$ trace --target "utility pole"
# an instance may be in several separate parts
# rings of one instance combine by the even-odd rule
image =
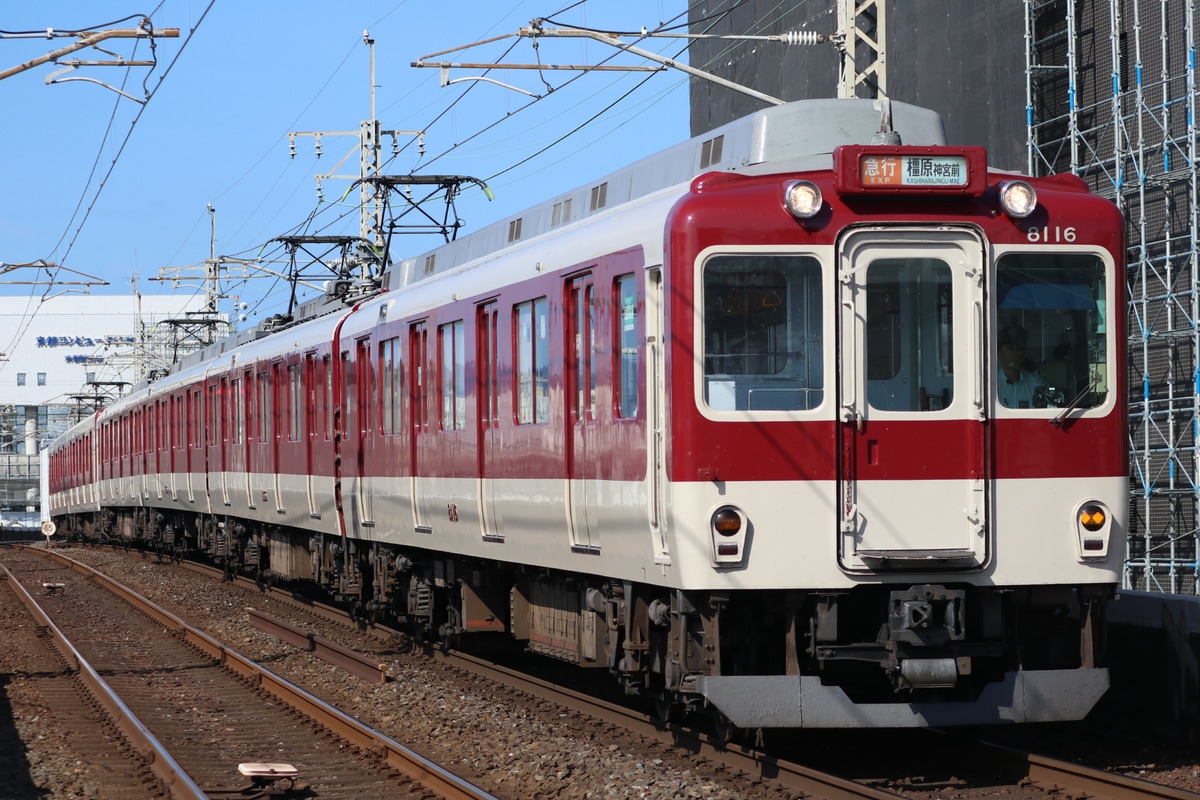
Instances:
[[[219,301],[226,296],[222,292],[220,283],[224,262],[216,256],[216,210],[210,202],[207,207],[211,222],[210,243],[210,257],[204,261],[203,288],[205,299],[202,309],[198,312],[187,312],[183,318],[160,320],[161,324],[168,326],[173,331],[171,344],[158,347],[166,352],[169,347],[170,356],[166,359],[167,363],[178,360],[181,355],[213,343],[217,338],[216,329],[224,324],[228,330],[229,323],[219,316]],[[184,272],[197,266],[179,268],[161,267],[158,276],[149,280],[156,281],[172,281],[173,287],[178,288]]]
[[[364,279],[372,277],[368,272],[370,263],[382,261],[384,241],[384,195],[386,191],[377,181],[369,180],[379,176],[381,168],[381,138],[391,136],[393,156],[399,155],[399,136],[414,136],[418,138],[419,154],[424,155],[423,130],[383,130],[375,115],[375,40],[364,30],[363,40],[370,50],[370,117],[361,123],[358,131],[309,131],[289,132],[291,158],[296,157],[295,142],[297,136],[310,136],[314,138],[316,155],[322,157],[322,138],[338,136],[357,136],[360,170],[358,175],[335,174],[351,154],[337,163],[330,172],[316,176],[318,200],[324,200],[322,181],[330,179],[358,181],[360,202],[360,256]]]
[[[887,97],[886,48],[886,28],[887,0],[838,0],[839,33],[835,35],[835,43],[840,51],[842,58],[838,94],[839,98],[853,98],[858,96],[859,86],[867,90],[866,98]]]

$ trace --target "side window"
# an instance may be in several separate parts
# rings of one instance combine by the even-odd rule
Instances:
[[[245,422],[245,407],[241,391],[242,383],[241,378],[234,378],[230,383],[231,388],[230,395],[233,413],[232,426],[230,433],[230,439],[233,444],[242,444]]]
[[[323,385],[322,400],[323,434],[326,441],[332,438],[334,430],[334,405],[332,356],[324,356],[321,363],[322,381]]]
[[[170,397],[171,407],[171,424],[173,432],[174,449],[178,451],[185,448],[186,439],[184,435],[184,422],[183,395]]]
[[[170,450],[170,397],[165,400],[160,400],[158,404],[158,414],[159,434],[158,436],[160,452],[165,453]]]
[[[703,264],[703,330],[704,402],[715,411],[772,410],[809,410],[822,404],[824,380],[822,330],[821,266],[815,257],[800,255],[729,254],[712,256]]]
[[[409,360],[411,401],[411,422],[415,432],[427,432],[429,427],[428,398],[429,388],[426,384],[427,333],[425,323],[417,323],[410,328],[410,356]]]
[[[257,373],[256,398],[257,402],[256,413],[258,420],[258,442],[263,443],[271,441],[273,428],[271,415],[272,411],[270,400],[270,377],[268,372]]]
[[[514,306],[513,320],[514,332],[513,336],[515,372],[515,411],[517,424],[546,424],[549,419],[549,361],[548,352],[549,332],[548,305],[545,297]]]
[[[219,383],[217,395],[217,411],[215,415],[214,434],[214,444],[223,445],[226,434],[226,422],[228,418],[228,410],[229,394],[227,377],[222,377]]]
[[[618,386],[615,392],[617,418],[636,418],[639,406],[638,374],[639,368],[640,321],[638,312],[636,280],[634,274],[618,277],[615,283],[614,345],[613,350],[617,360],[612,373],[617,376]]]
[[[442,430],[462,430],[465,426],[465,330],[462,320],[438,326],[439,356],[438,365],[441,396],[441,413],[440,422]]]
[[[288,436],[289,441],[300,441],[303,437],[303,423],[306,415],[301,376],[301,364],[292,364],[287,367],[288,375],[289,412],[288,417],[289,421]]]
[[[371,357],[371,344],[368,338],[357,342],[356,370],[358,422],[360,433],[367,434],[379,431],[379,398],[374,376],[375,369]]]
[[[203,415],[203,395],[201,389],[195,389],[191,394],[191,407],[188,415],[190,431],[188,440],[191,447],[199,447],[204,444],[203,435],[204,420]]]
[[[490,302],[477,308],[476,327],[476,389],[479,423],[482,428],[498,428],[499,421],[498,417],[499,389],[497,376],[498,362],[498,345],[496,340],[498,327],[498,305],[494,302]]]
[[[210,447],[219,443],[220,439],[220,433],[219,429],[220,421],[219,388],[216,382],[208,386],[208,420],[207,443]]]
[[[595,358],[597,346],[596,333],[594,285],[590,279],[578,279],[570,291],[572,306],[572,335],[573,385],[575,397],[573,409],[577,420],[594,419],[596,415],[596,369]]]
[[[318,368],[319,363],[314,353],[305,354],[302,378],[303,386],[305,429],[309,441],[315,440],[319,432],[322,419],[321,412],[321,393],[322,385]]]
[[[393,435],[401,432],[402,384],[402,368],[401,355],[402,351],[399,338],[393,337],[381,343],[380,350],[380,369],[382,384],[382,429],[384,434]]]

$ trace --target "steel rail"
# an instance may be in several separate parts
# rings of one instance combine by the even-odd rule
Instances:
[[[180,638],[250,683],[304,714],[353,745],[376,754],[382,763],[421,784],[436,796],[453,800],[497,800],[494,796],[391,738],[367,726],[183,621],[173,614],[91,567],[62,554],[39,548],[23,548],[44,554],[95,581],[156,621],[175,632]]]
[[[257,629],[274,636],[289,644],[302,649],[326,662],[362,679],[381,684],[387,681],[387,665],[329,640],[314,633],[307,632],[280,619],[266,614],[248,606],[246,611],[251,625]]]
[[[713,740],[683,726],[654,720],[650,715],[534,678],[490,661],[457,651],[434,649],[433,655],[448,663],[492,679],[546,701],[562,703],[566,698],[592,716],[743,772],[813,796],[841,800],[867,799],[886,800],[903,796],[815,770],[733,744],[721,746]],[[982,740],[982,744],[1034,782],[1115,800],[1200,800],[1200,794],[1018,750]],[[350,618],[343,610],[305,599],[283,589],[257,587],[277,599],[331,621],[345,624]],[[362,633],[385,642],[396,633],[379,625],[359,628]],[[201,574],[222,577],[222,571],[186,560],[179,565]],[[237,580],[255,586],[252,580],[238,576]]]
[[[1008,759],[1019,770],[1023,770],[1029,779],[1043,785],[1053,785],[1074,794],[1123,800],[1137,798],[1141,800],[1198,800],[1200,794],[1194,792],[1056,759],[1029,753],[1002,745],[981,741],[981,745],[994,751],[998,758]]]
[[[0,564],[0,570],[12,588],[40,625],[49,632],[56,647],[72,667],[76,669],[84,685],[106,711],[130,743],[148,762],[150,768],[176,800],[207,800],[207,796],[175,760],[163,745],[137,717],[52,621],[32,596],[4,564]]]

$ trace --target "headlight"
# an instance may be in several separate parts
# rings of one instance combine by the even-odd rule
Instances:
[[[821,211],[823,199],[820,189],[813,183],[809,181],[794,181],[785,186],[784,204],[788,211],[795,217],[799,219],[809,219]]]
[[[1029,216],[1037,207],[1037,195],[1035,190],[1028,182],[1020,180],[1003,181],[999,186],[1000,205],[1008,216],[1019,219]]]

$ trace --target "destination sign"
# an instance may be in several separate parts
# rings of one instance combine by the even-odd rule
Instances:
[[[966,186],[968,178],[967,163],[965,156],[951,155],[892,155],[864,154],[860,156],[859,170],[860,180],[863,186]]]

